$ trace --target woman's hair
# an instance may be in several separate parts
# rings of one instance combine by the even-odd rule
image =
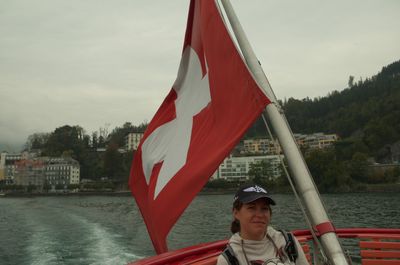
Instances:
[[[233,235],[234,234],[238,232],[240,232],[240,222],[235,217],[231,224],[231,229],[230,229]],[[239,211],[241,209],[244,204],[238,200],[235,200],[233,204],[233,210],[237,209],[235,210]],[[271,206],[267,203],[271,216],[272,214],[272,210]]]
[[[231,230],[232,234],[234,234],[238,232],[240,232],[240,222],[235,217],[231,224]],[[239,211],[243,205],[243,203],[238,200],[235,200],[233,204],[233,210],[235,210]]]

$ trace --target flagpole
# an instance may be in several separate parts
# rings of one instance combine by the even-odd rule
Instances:
[[[307,210],[307,214],[313,225],[319,233],[321,244],[331,264],[340,265],[348,264],[342,248],[337,237],[332,224],[329,219],[311,175],[300,151],[285,117],[278,104],[272,89],[246,36],[235,13],[229,0],[221,0],[223,6],[246,62],[256,81],[270,99],[272,103],[267,105],[266,109],[266,113],[282,147],[285,156],[288,162],[289,169],[296,186],[296,188]]]

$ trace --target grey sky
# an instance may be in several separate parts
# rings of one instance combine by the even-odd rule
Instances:
[[[38,132],[50,132],[62,125],[80,125],[90,134],[109,122],[111,130],[127,121],[137,124],[150,120],[173,84],[178,68],[186,25],[189,0],[158,1],[120,0],[107,1],[91,0],[0,0],[0,150],[11,148],[17,151],[29,135]],[[341,90],[346,87],[349,75],[355,76],[356,80],[374,75],[385,65],[400,59],[400,0],[310,1],[231,0],[251,43],[278,98],[290,97],[299,98],[324,96],[334,90]]]

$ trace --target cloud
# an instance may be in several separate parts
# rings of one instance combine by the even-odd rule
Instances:
[[[189,0],[161,1],[118,0],[112,1],[12,0],[0,2],[0,145],[21,145],[30,134],[37,132],[49,132],[65,124],[82,126],[89,133],[110,122],[112,128],[127,121],[138,124],[145,120],[150,120],[173,84],[179,65],[185,31]],[[399,59],[400,50],[399,19],[400,4],[397,0],[380,1],[347,1],[323,2],[312,0],[299,2],[254,0],[250,1],[232,0],[233,5],[278,98],[291,97],[299,98],[323,96],[334,90],[346,88],[349,75],[367,77],[375,74],[384,66]]]

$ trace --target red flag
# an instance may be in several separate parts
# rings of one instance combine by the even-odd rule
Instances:
[[[166,238],[171,228],[188,205],[205,184],[221,163],[270,101],[257,85],[234,45],[214,1],[210,0],[191,0],[184,45],[178,76],[170,92],[151,121],[135,154],[131,170],[129,184],[143,217],[157,253],[167,252]]]

